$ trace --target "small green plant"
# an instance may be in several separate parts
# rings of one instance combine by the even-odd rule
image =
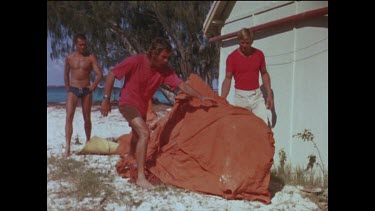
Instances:
[[[306,169],[301,166],[297,166],[291,167],[293,166],[289,163],[288,162],[285,166],[284,171],[283,173],[279,172],[280,168],[278,169],[275,168],[271,170],[271,180],[277,181],[277,182],[281,184],[281,183],[291,185],[299,185],[303,186],[312,187],[318,186],[323,188],[326,187],[321,185],[323,184],[327,184],[327,177],[323,178],[319,175],[316,175],[315,169],[310,169],[312,170],[307,172],[304,170]]]
[[[279,169],[280,173],[282,173],[283,175],[284,171],[284,166],[287,159],[286,153],[285,152],[283,148],[281,149],[280,149],[278,153],[280,161],[279,159],[280,166]]]
[[[306,171],[310,170],[308,169],[312,170],[313,166],[316,162],[316,156],[312,154],[308,156],[309,161],[305,170]]]
[[[294,168],[294,172],[293,181],[292,183],[297,184],[295,185],[299,184],[303,186],[307,185],[310,181],[305,177],[305,172],[303,168],[304,167],[299,166],[295,166]]]
[[[277,192],[281,191],[284,185],[293,185],[302,186],[307,189],[316,189],[316,187],[326,189],[326,193],[328,190],[327,186],[328,184],[328,179],[327,175],[323,175],[323,178],[320,173],[317,176],[316,172],[317,168],[314,169],[313,167],[316,162],[316,156],[312,154],[308,156],[309,161],[306,169],[301,166],[294,166],[293,169],[290,162],[286,163],[287,159],[286,153],[283,148],[278,151],[279,161],[279,166],[271,169],[271,178],[269,186],[269,191],[273,197]],[[308,197],[312,201],[318,205],[322,210],[327,210],[328,202],[328,196],[324,197],[321,191],[317,193],[305,193],[304,197]],[[313,136],[304,134],[303,138],[311,139]]]
[[[324,178],[323,181],[324,182],[326,181],[327,173],[325,168],[324,165],[319,148],[318,148],[316,143],[314,140],[314,134],[308,129],[303,129],[305,130],[301,132],[294,135],[293,134],[293,138],[295,137],[300,139],[303,141],[308,141],[312,143],[313,143],[314,148],[317,150],[319,156],[320,162],[321,163],[317,163],[316,160],[316,156],[312,154],[308,156],[309,161],[307,166],[305,170],[306,171],[309,169],[313,170],[312,169],[314,164],[318,165],[319,166]]]

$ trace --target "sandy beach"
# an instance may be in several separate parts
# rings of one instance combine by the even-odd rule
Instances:
[[[124,178],[118,176],[115,166],[120,158],[118,155],[76,155],[74,152],[82,148],[85,142],[84,124],[82,114],[82,110],[80,106],[77,107],[73,123],[73,133],[71,149],[72,153],[71,157],[66,160],[72,163],[82,163],[83,165],[79,170],[82,174],[85,172],[94,172],[102,176],[104,182],[109,191],[102,191],[95,196],[89,195],[82,197],[77,197],[75,186],[76,181],[70,181],[66,178],[56,176],[61,169],[54,164],[64,160],[63,155],[65,147],[65,107],[64,103],[47,103],[47,209],[50,210],[321,210],[318,206],[309,199],[299,186],[292,186],[286,185],[273,196],[271,204],[266,205],[256,201],[236,200],[227,200],[218,196],[207,195],[173,187],[162,185],[152,190],[145,190],[134,185]],[[100,113],[98,103],[92,107],[91,120],[92,118],[92,137],[97,136],[103,138],[116,138],[131,131],[130,127],[118,111],[116,104],[112,105],[112,111],[107,117],[103,117]],[[170,106],[160,104],[154,108],[159,116],[165,115],[169,111]]]

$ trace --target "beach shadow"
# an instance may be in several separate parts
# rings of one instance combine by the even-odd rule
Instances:
[[[271,112],[272,116],[271,121],[269,126],[272,128],[274,128],[276,124],[277,120],[277,115],[275,111],[275,109],[276,105],[275,107],[274,93],[272,89],[271,90],[272,98],[274,101],[274,105],[272,109],[271,108]],[[260,87],[260,89],[263,95],[265,101],[268,96],[264,86],[263,83]]]
[[[271,177],[269,185],[269,191],[271,195],[271,200],[275,195],[276,193],[281,191],[285,185],[285,183],[282,178],[279,177],[271,173]]]

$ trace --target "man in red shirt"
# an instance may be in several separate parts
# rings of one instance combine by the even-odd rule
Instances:
[[[172,52],[172,47],[169,42],[162,38],[155,38],[152,42],[147,54],[141,54],[129,57],[124,60],[113,68],[106,77],[105,94],[101,106],[101,113],[106,117],[110,109],[110,96],[113,85],[116,78],[120,80],[125,76],[125,82],[120,94],[119,104],[119,110],[129,124],[132,129],[133,134],[130,149],[129,155],[134,157],[134,151],[137,162],[137,176],[136,184],[144,188],[153,188],[152,184],[149,183],[145,177],[144,170],[145,161],[148,139],[149,141],[150,131],[146,124],[146,118],[148,103],[158,88],[162,84],[166,84],[173,90],[178,87],[183,92],[194,97],[198,98],[202,101],[209,100],[216,103],[214,99],[203,96],[191,87],[182,81],[176,74],[172,68],[167,65]]]
[[[243,28],[238,33],[237,39],[239,40],[239,47],[228,56],[226,63],[226,76],[222,83],[221,96],[226,98],[230,90],[232,77],[234,77],[235,83],[235,105],[246,108],[262,119],[263,119],[266,124],[270,125],[271,121],[271,110],[274,104],[271,92],[271,80],[266,68],[265,58],[263,52],[256,48],[252,47],[253,39],[253,33],[249,29]],[[259,84],[259,73],[260,71],[263,84],[267,93],[267,98],[265,103]]]

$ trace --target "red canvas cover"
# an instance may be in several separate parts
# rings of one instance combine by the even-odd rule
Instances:
[[[160,181],[166,184],[202,193],[217,195],[229,199],[237,199],[256,200],[266,204],[271,203],[271,196],[269,191],[270,173],[275,149],[272,131],[262,120],[246,109],[231,105],[223,98],[219,96],[196,75],[192,73],[186,82],[203,95],[212,97],[220,103],[216,106],[208,103],[203,106],[198,99],[189,97],[180,92],[176,98],[176,102],[171,111],[159,120],[152,131],[147,150],[146,167],[146,175],[153,184]],[[131,181],[135,181],[136,173],[135,160],[125,157],[128,151],[131,133],[119,137],[118,153],[121,157],[116,166],[118,173],[123,177],[130,177]],[[150,105],[146,122],[149,124],[158,117]]]

